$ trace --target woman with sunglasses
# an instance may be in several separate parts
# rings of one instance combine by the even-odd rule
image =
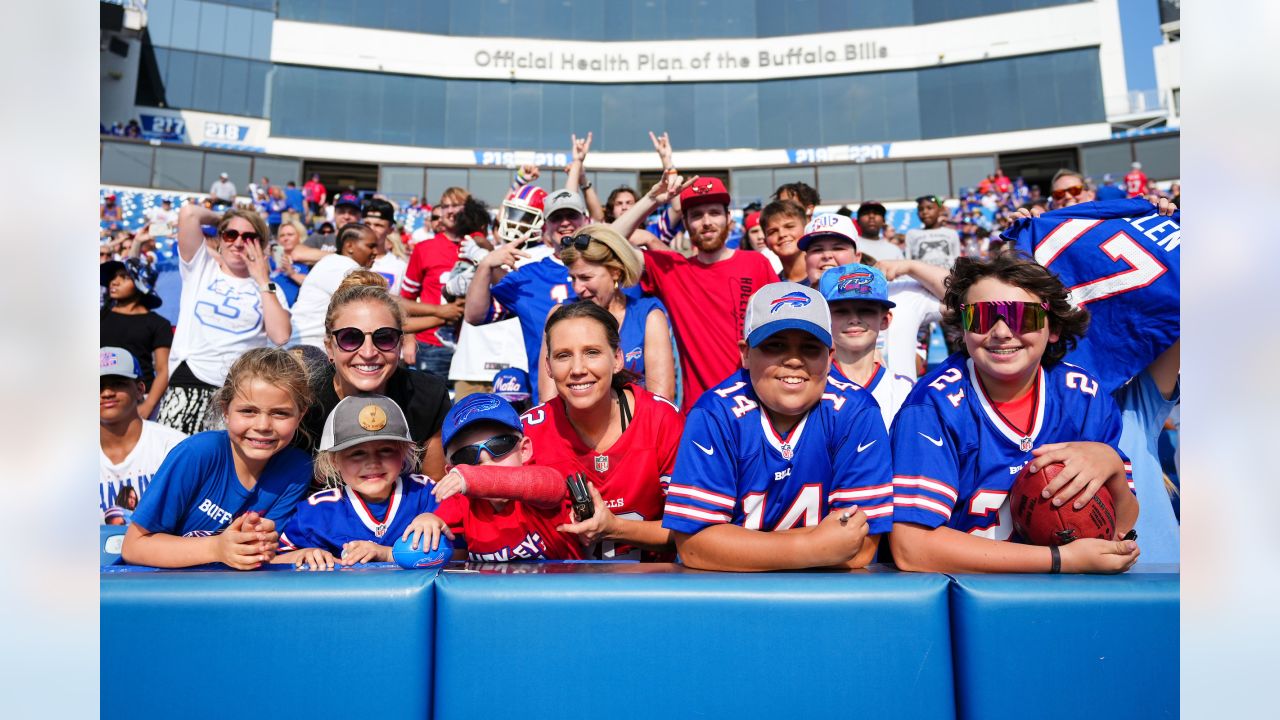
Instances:
[[[532,440],[534,464],[552,466],[565,475],[582,472],[589,481],[595,511],[591,519],[579,519],[558,529],[577,534],[584,546],[592,546],[592,555],[604,559],[671,560],[675,546],[670,532],[662,527],[665,488],[674,465],[685,418],[673,403],[639,386],[625,368],[617,320],[606,310],[587,299],[558,307],[546,321],[541,362],[557,387],[557,396],[522,415],[526,436]]]
[[[657,298],[628,296],[623,289],[637,285],[643,268],[641,257],[615,229],[605,225],[588,225],[577,234],[562,241],[561,260],[568,269],[573,288],[580,299],[589,300],[610,313],[617,321],[625,368],[637,378],[637,383],[650,392],[668,398],[675,398],[675,374],[670,325],[663,304]],[[539,363],[539,401],[544,402],[556,396],[557,388],[550,378],[545,363]]]
[[[337,233],[335,253],[327,255],[317,262],[305,278],[298,293],[298,298],[292,309],[296,343],[323,348],[325,340],[325,318],[331,298],[345,277],[354,270],[371,267],[376,255],[377,238],[373,230],[364,224],[356,222],[345,225]]]
[[[371,393],[391,397],[405,414],[413,442],[423,448],[420,473],[439,479],[444,473],[444,455],[441,439],[442,422],[450,406],[447,388],[440,377],[399,365],[404,319],[400,303],[388,292],[386,278],[371,270],[356,269],[344,278],[330,299],[324,321],[324,349],[331,362],[311,369],[310,382],[317,401],[304,418],[295,445],[314,452],[319,443],[325,419],[343,398],[358,393]]]
[[[1114,400],[1088,371],[1061,361],[1089,326],[1089,311],[1070,305],[1065,287],[1055,275],[1025,256],[1004,252],[987,262],[961,257],[948,281],[943,322],[963,333],[963,349],[917,383],[895,419],[891,432],[894,470],[894,524],[890,538],[894,559],[901,570],[946,572],[1037,572],[1113,573],[1126,571],[1140,553],[1131,533],[1139,512],[1128,478],[1128,461],[1118,450],[1122,419]],[[1025,465],[1033,472],[1054,463],[1066,464],[1046,491],[1056,505],[1084,506],[1104,484],[1114,501],[1117,540],[1079,539],[1058,549],[1007,542],[1013,535],[1008,495],[1013,482]]]
[[[216,420],[209,417],[214,392],[222,385],[233,362],[249,349],[285,344],[293,331],[285,293],[269,279],[270,265],[265,249],[270,238],[265,221],[256,212],[234,209],[219,213],[190,203],[179,210],[177,239],[182,290],[176,329],[169,358],[169,385],[158,408],[157,421],[190,435],[214,427]],[[206,241],[202,226],[217,224],[215,237]]]

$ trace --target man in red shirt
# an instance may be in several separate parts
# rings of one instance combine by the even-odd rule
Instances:
[[[756,252],[738,252],[725,246],[731,223],[728,211],[730,196],[722,182],[715,178],[701,178],[680,193],[680,204],[685,226],[696,254],[688,258],[676,252],[651,250],[645,253],[645,270],[642,279],[643,288],[663,301],[669,312],[679,350],[683,383],[682,408],[687,412],[707,388],[713,387],[740,367],[738,342],[742,335],[745,310],[752,294],[758,289],[777,280],[768,260]]]
[[[322,209],[327,197],[327,191],[325,186],[321,183],[319,174],[313,174],[310,180],[303,185],[303,192],[307,205],[308,212],[306,220],[309,224],[313,216],[322,213]]]
[[[1124,176],[1125,187],[1129,198],[1142,197],[1146,193],[1148,182],[1148,178],[1142,171],[1140,162],[1134,161],[1131,166],[1131,171]]]
[[[402,283],[400,294],[407,302],[403,304],[411,316],[423,315],[440,317],[448,303],[442,295],[444,279],[454,268],[459,259],[459,249],[462,238],[458,235],[456,220],[458,212],[469,197],[469,193],[463,188],[451,187],[444,191],[437,207],[441,212],[441,229],[435,235],[416,244],[412,251]],[[440,336],[436,326],[417,333],[416,368],[431,372],[447,379],[456,337],[446,343]],[[450,312],[452,320],[461,313]]]
[[[994,188],[997,193],[1004,194],[1009,194],[1012,190],[1012,182],[1003,172],[1002,168],[997,168],[996,175],[994,182]]]

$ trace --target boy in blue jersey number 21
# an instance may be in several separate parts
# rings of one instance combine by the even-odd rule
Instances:
[[[1032,472],[1059,461],[1066,466],[1044,492],[1057,505],[1083,506],[1105,483],[1114,501],[1118,538],[1127,534],[1137,521],[1138,505],[1127,480],[1127,462],[1118,449],[1122,419],[1114,401],[1090,372],[1061,360],[1088,328],[1089,311],[1069,305],[1066,288],[1056,276],[1026,256],[1006,252],[987,262],[960,258],[956,263],[946,286],[944,322],[964,333],[964,348],[917,382],[894,420],[892,430],[894,509],[890,541],[896,565],[903,570],[947,572],[1124,572],[1136,562],[1139,552],[1133,539],[1079,539],[1057,549],[1007,542],[1013,534],[1008,496],[1017,474],[1029,463]]]
[[[878,536],[891,528],[892,486],[888,437],[878,406],[869,393],[849,383],[830,381],[831,320],[827,303],[815,289],[785,281],[764,286],[751,297],[745,316],[744,338],[739,344],[743,368],[703,394],[691,409],[680,444],[665,505],[663,526],[673,531],[681,562],[693,568],[732,571],[764,571],[821,567],[863,567],[874,557]]]

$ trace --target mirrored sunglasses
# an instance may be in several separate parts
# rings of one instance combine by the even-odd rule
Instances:
[[[1037,331],[1045,327],[1048,317],[1048,303],[1020,301],[986,301],[961,305],[961,318],[964,329],[970,332],[985,334],[993,328],[997,320],[1003,319],[1012,332],[1025,333]]]

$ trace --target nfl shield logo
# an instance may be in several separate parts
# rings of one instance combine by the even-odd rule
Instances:
[[[789,444],[783,444],[781,447],[781,453],[784,459],[789,460],[793,457],[793,447]]]
[[[602,473],[605,472],[609,469],[609,457],[606,455],[597,455],[594,460],[595,471]]]
[[[1020,444],[1020,450],[1023,452],[1029,452],[1032,448],[1032,441],[1030,437],[1022,437]]]

